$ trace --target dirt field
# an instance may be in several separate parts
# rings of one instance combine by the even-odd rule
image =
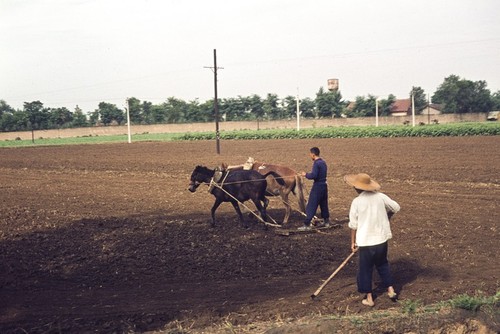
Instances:
[[[369,314],[375,310],[394,310],[405,300],[419,300],[424,304],[453,298],[462,293],[494,295],[500,288],[500,256],[498,250],[500,206],[500,137],[466,137],[462,138],[411,138],[245,141],[221,142],[221,156],[215,155],[215,142],[145,143],[0,149],[0,333],[26,333],[159,331],[167,328],[188,332],[198,332],[260,322],[282,323],[311,315]],[[241,164],[250,156],[260,161],[287,165],[299,171],[311,169],[307,150],[312,146],[319,146],[330,167],[329,176],[331,216],[342,226],[322,233],[283,236],[255,221],[247,231],[239,225],[232,206],[224,203],[217,212],[218,224],[215,229],[208,226],[213,198],[203,186],[194,194],[187,191],[189,175],[197,164],[213,167],[221,163]],[[362,306],[355,282],[357,259],[353,259],[313,301],[310,296],[351,251],[347,216],[350,203],[357,193],[342,182],[343,174],[366,171],[381,183],[383,191],[399,202],[403,208],[392,220],[394,238],[389,243],[390,260],[401,302],[394,304],[384,295],[375,274],[376,307],[372,310]],[[272,198],[269,214],[278,221],[285,212],[277,199]],[[302,215],[294,211],[290,225],[295,228],[302,224]],[[498,322],[493,321],[490,330],[500,331]]]

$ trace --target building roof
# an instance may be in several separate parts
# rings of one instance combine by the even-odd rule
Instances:
[[[434,109],[437,110],[442,111],[443,107],[443,104],[435,104],[431,103],[430,105],[429,103],[429,107]]]
[[[395,100],[391,107],[391,113],[401,113],[403,112],[408,113],[411,109],[411,99],[409,98],[407,99],[399,99]]]

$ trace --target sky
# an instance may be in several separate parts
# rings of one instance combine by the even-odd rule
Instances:
[[[352,101],[358,96],[372,95],[383,98],[390,94],[406,99],[413,86],[420,87],[431,96],[445,79],[452,74],[471,81],[485,80],[492,94],[500,89],[500,0],[311,0],[133,0],[0,0],[0,98],[15,109],[22,109],[24,102],[41,101],[46,108],[68,107],[72,112],[77,105],[85,112],[93,112],[100,102],[112,103],[122,108],[130,97],[158,104],[172,97],[188,101],[198,100],[202,103],[214,97],[214,52],[217,56],[218,98],[229,98],[257,94],[264,98],[270,93],[282,98],[290,95],[314,99],[320,87],[327,89],[327,79],[338,79],[340,91],[344,100]]]

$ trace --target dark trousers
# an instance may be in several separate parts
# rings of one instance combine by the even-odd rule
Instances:
[[[387,261],[388,246],[387,241],[378,245],[362,247],[359,247],[359,267],[357,279],[358,292],[363,293],[372,293],[372,280],[373,268],[375,267],[385,287],[393,286],[393,280],[390,271],[388,260]]]
[[[321,213],[321,218],[325,219],[329,218],[328,197],[328,188],[327,183],[319,184],[314,183],[308,198],[306,209],[306,214],[305,225],[310,225],[311,222],[316,213],[318,206],[320,207]]]

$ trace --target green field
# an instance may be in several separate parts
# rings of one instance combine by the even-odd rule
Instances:
[[[310,129],[303,129],[299,131],[290,129],[221,131],[220,140],[247,140],[270,139],[296,139],[319,138],[356,138],[379,137],[428,137],[451,136],[479,136],[500,135],[500,122],[484,122],[476,123],[469,122],[465,123],[439,124],[412,127],[407,125],[395,126],[362,126],[340,127],[330,127]],[[128,142],[128,135],[110,135],[108,136],[91,136],[67,138],[43,138],[35,139],[34,143],[30,140],[10,140],[0,141],[0,147],[19,147],[49,145],[88,144]],[[194,132],[192,133],[136,134],[132,136],[132,142],[145,141],[168,141],[191,140],[215,140],[215,132]]]

